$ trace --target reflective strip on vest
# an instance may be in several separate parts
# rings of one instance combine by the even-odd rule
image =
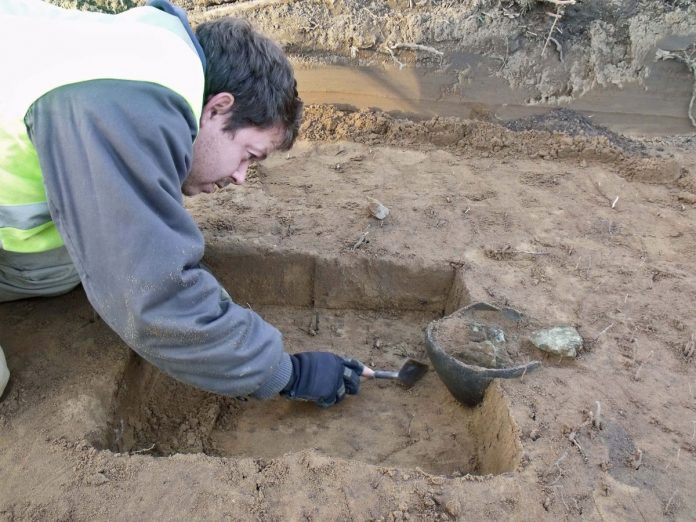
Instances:
[[[27,134],[23,119],[30,106],[39,98],[53,89],[74,83],[98,79],[117,79],[156,83],[174,91],[186,100],[198,122],[203,103],[204,73],[201,61],[185,29],[178,18],[151,7],[138,7],[116,15],[62,9],[38,0],[0,0],[0,68],[3,78],[0,84],[0,249],[19,252],[40,252],[61,246],[62,241],[48,214],[33,211],[46,204],[45,190],[36,152]],[[47,221],[39,222],[41,214]]]
[[[0,206],[0,228],[13,228],[23,230],[28,230],[34,228],[51,220],[47,202],[33,204],[9,206]]]

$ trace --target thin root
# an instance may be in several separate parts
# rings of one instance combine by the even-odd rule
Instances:
[[[643,455],[643,451],[639,449],[637,449],[636,454],[637,452],[637,455],[634,459],[633,466],[635,470],[638,470],[642,464]]]
[[[695,351],[696,351],[696,339],[695,334],[691,333],[690,339],[685,345],[683,352],[686,357],[689,358],[693,356]]]
[[[131,455],[145,453],[150,451],[154,449],[156,444],[154,442],[151,446],[139,450],[131,451],[130,453]]]
[[[577,435],[575,431],[572,431],[569,435],[568,437],[571,442],[577,447],[585,463],[588,463],[588,458],[583,449],[579,443],[576,438]]]
[[[420,51],[431,53],[441,57],[444,56],[444,53],[432,47],[419,44],[411,43],[397,43],[390,47],[390,49],[395,50],[404,49]]]
[[[598,401],[596,401],[596,412],[594,413],[592,423],[595,428],[600,429],[602,428],[601,409],[601,403]]]
[[[404,66],[405,68],[405,64],[398,60],[395,55],[391,48],[390,48],[386,45],[384,45],[384,49],[389,53],[395,63],[399,66],[399,70],[403,69]]]

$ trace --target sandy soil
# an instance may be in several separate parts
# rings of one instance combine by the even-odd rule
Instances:
[[[365,382],[362,393],[327,411],[279,399],[264,403],[215,396],[178,384],[132,354],[97,316],[79,289],[64,297],[0,304],[0,339],[14,376],[0,406],[0,520],[560,520],[695,520],[696,380],[694,372],[696,213],[695,135],[627,137],[597,126],[591,118],[567,110],[523,120],[498,122],[485,106],[474,118],[410,118],[345,106],[310,106],[300,141],[291,152],[273,156],[253,170],[247,184],[186,202],[208,240],[206,261],[238,302],[253,308],[282,330],[289,350],[329,349],[355,356],[374,366],[395,370],[407,356],[427,361],[423,331],[428,322],[480,300],[522,311],[535,326],[574,325],[586,342],[575,360],[535,354],[544,364],[522,378],[494,382],[477,408],[464,407],[451,396],[433,369],[411,390],[387,381]],[[336,18],[371,11],[393,29],[426,27],[429,20],[471,12],[473,3],[395,4],[372,6],[296,2],[273,7],[286,28],[289,15],[314,6],[318,26],[329,25],[321,10]],[[615,27],[645,19],[668,32],[695,14],[690,2],[627,2],[612,2],[615,8],[635,6]],[[481,17],[499,24],[546,21],[538,7],[510,19],[502,9],[519,13],[524,1],[497,7],[480,2]],[[568,35],[566,66],[588,41],[579,30]],[[370,216],[368,198],[376,198],[391,210],[384,222]],[[637,74],[633,58],[616,70],[602,64],[596,75]],[[537,83],[539,96],[564,96],[562,83]],[[393,24],[397,11],[421,21]],[[189,6],[196,16],[210,16],[199,1]],[[611,21],[606,17],[586,22],[596,31]],[[126,2],[87,3],[117,10]],[[302,35],[303,45],[323,32],[318,30]],[[478,39],[494,28],[481,24]],[[369,26],[355,22],[357,35]]]

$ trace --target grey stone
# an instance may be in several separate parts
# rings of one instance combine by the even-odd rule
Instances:
[[[379,220],[384,220],[389,214],[390,210],[379,201],[373,198],[368,197],[369,205],[368,203],[368,208],[372,216]]]
[[[451,500],[446,503],[445,508],[448,514],[456,518],[460,515],[461,511],[461,503],[457,500]]]
[[[530,337],[530,341],[539,349],[546,352],[565,357],[576,357],[577,351],[583,344],[583,340],[575,328],[571,327],[554,327],[549,329],[539,330],[533,333]]]
[[[109,482],[109,479],[101,472],[99,472],[87,478],[86,482],[91,485],[98,486],[105,484]]]
[[[496,368],[496,348],[494,344],[487,340],[486,341],[471,343],[466,346],[463,358],[466,363],[480,366],[488,368]]]

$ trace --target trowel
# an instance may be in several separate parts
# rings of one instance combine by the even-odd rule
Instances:
[[[416,360],[408,358],[398,371],[378,370],[373,370],[366,367],[362,375],[369,378],[397,380],[407,388],[411,388],[417,381],[421,379],[428,370],[428,365]]]

